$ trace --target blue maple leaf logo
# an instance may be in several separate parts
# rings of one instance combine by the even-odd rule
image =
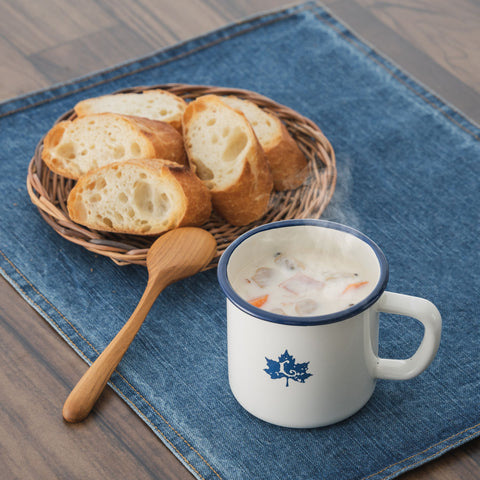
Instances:
[[[263,370],[273,379],[286,378],[286,387],[289,387],[289,380],[293,380],[304,384],[306,379],[313,374],[307,373],[309,362],[301,363],[295,363],[294,357],[289,354],[287,349],[283,354],[278,357],[278,361],[272,360],[266,357],[267,367]]]

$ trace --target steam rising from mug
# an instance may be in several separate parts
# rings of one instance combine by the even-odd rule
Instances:
[[[380,248],[371,240],[360,232],[345,225],[321,220],[306,219],[276,222],[256,228],[244,234],[230,245],[220,259],[217,277],[227,299],[227,319],[229,383],[234,396],[245,409],[262,420],[286,427],[307,428],[328,425],[349,417],[359,410],[372,396],[377,378],[407,380],[419,374],[428,367],[435,357],[440,342],[441,328],[441,317],[436,307],[428,300],[385,291],[388,280],[388,263]],[[240,271],[248,264],[262,261],[262,256],[270,253],[275,245],[298,252],[312,250],[320,263],[324,256],[342,263],[353,263],[368,272],[373,286],[359,302],[344,308],[324,314],[309,316],[295,316],[269,312],[250,303],[237,292],[234,281]],[[409,317],[418,319],[425,326],[421,344],[412,357],[405,359],[385,359],[378,356],[379,312],[392,313]]]

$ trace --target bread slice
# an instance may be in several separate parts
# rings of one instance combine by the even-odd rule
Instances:
[[[231,107],[244,113],[251,124],[259,141],[263,148],[272,173],[275,189],[279,191],[284,190],[294,189],[298,187],[305,181],[308,174],[308,169],[307,160],[295,141],[291,136],[285,126],[278,117],[265,111],[252,102],[233,96],[221,97]]]
[[[249,122],[243,114],[229,107],[216,95],[205,95],[188,104],[183,117],[183,129],[185,145],[190,162],[197,175],[203,180],[211,192],[214,209],[230,223],[234,225],[245,225],[258,219],[266,213],[273,184],[271,174],[262,149]]]
[[[72,121],[62,121],[55,125],[47,134],[43,143],[42,159],[52,171],[69,178],[77,179],[91,170],[110,163],[135,158],[164,158],[184,165],[186,161],[186,155],[181,134],[170,125],[166,123],[145,118],[106,113],[77,118]]]
[[[211,213],[211,201],[208,189],[189,168],[169,161],[158,159],[134,159],[124,162],[117,162],[94,170],[80,178],[68,196],[67,206],[70,217],[74,222],[95,229],[129,234],[156,235],[180,226],[199,226],[207,221]]]
[[[145,117],[150,119],[163,121],[170,124],[180,132],[182,129],[182,117],[187,103],[180,97],[165,90],[157,89],[153,90],[147,90],[140,93],[123,93],[113,94],[90,98],[81,101],[76,104],[74,108],[76,114],[80,117],[97,113],[103,113],[107,112],[114,113]]]

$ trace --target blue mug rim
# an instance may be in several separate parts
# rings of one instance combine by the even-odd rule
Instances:
[[[254,228],[241,235],[228,246],[221,256],[218,264],[217,275],[220,286],[228,300],[241,310],[250,315],[262,320],[283,325],[306,326],[336,323],[360,314],[376,302],[385,291],[389,275],[389,268],[387,260],[379,246],[363,233],[349,226],[327,220],[309,219],[293,219],[268,223]],[[233,288],[228,278],[227,269],[230,258],[238,246],[257,233],[267,230],[302,225],[310,225],[342,231],[357,237],[371,247],[376,256],[379,263],[380,271],[378,282],[370,294],[352,307],[341,311],[323,315],[301,317],[275,314],[251,305],[237,294]]]

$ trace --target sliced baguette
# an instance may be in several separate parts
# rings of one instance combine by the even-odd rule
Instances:
[[[42,158],[49,168],[53,171],[68,178],[77,179],[91,170],[110,163],[135,158],[163,158],[182,164],[186,163],[186,155],[181,134],[167,123],[144,118],[107,113],[103,113],[77,118],[72,121],[62,121],[55,125],[47,134],[44,140]]]
[[[80,117],[97,113],[103,113],[107,112],[114,113],[145,117],[150,119],[163,121],[170,124],[180,132],[182,128],[182,117],[187,103],[180,97],[167,91],[159,89],[153,90],[147,90],[140,93],[123,93],[113,94],[90,98],[81,101],[76,104],[74,108],[76,114]]]
[[[233,96],[222,97],[223,101],[233,108],[242,112],[247,118],[251,124],[259,141],[263,148],[272,173],[275,189],[279,191],[284,190],[294,189],[300,186],[305,180],[308,175],[308,169],[307,160],[295,141],[291,136],[285,126],[278,117],[265,111],[252,102]]]
[[[218,97],[214,95],[206,95],[196,99],[187,106],[183,119],[183,130],[185,145],[190,162],[197,175],[203,180],[211,192],[214,209],[228,222],[234,225],[245,225],[262,217],[267,210],[270,196],[273,186],[271,174],[262,149],[249,122],[243,114],[231,108]]]
[[[169,161],[157,159],[133,159],[128,161],[114,163],[94,170],[80,178],[68,196],[67,207],[71,219],[75,222],[93,229],[121,233],[147,235],[156,235],[180,226],[198,226],[206,222],[211,214],[211,201],[208,189],[189,168]]]

